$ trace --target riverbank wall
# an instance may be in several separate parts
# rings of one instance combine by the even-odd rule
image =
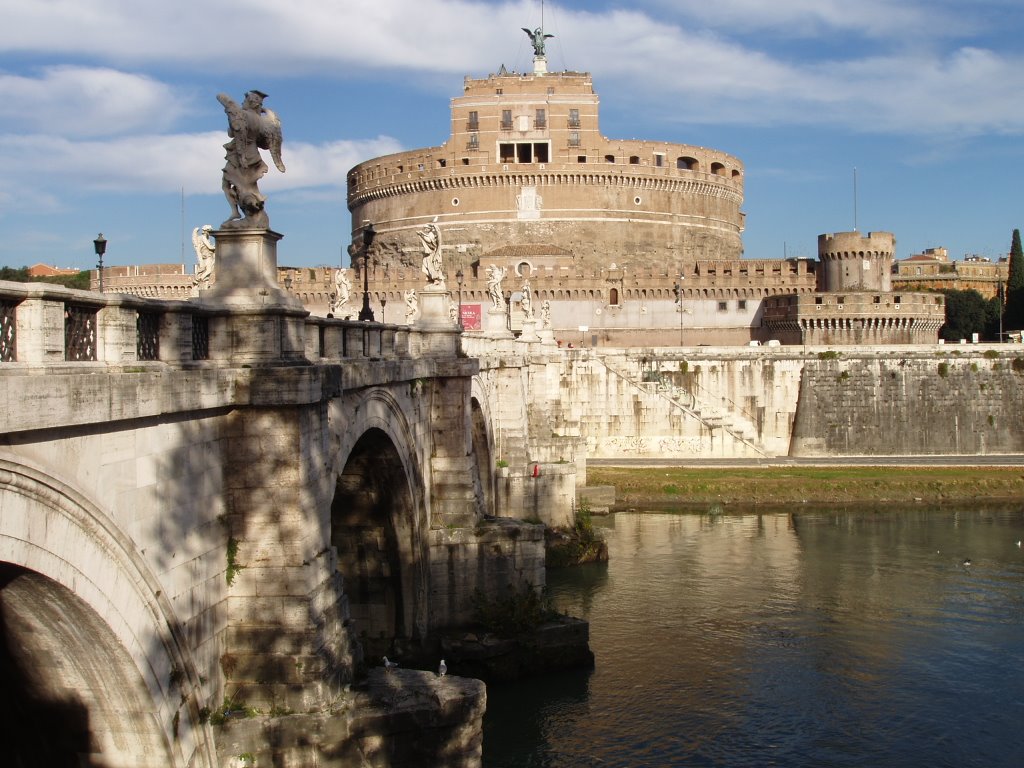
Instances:
[[[861,455],[883,456],[1024,453],[1024,346],[1004,344],[888,347],[761,347],[556,350],[525,357],[528,423],[544,425],[554,438],[576,438],[588,458],[752,458]],[[585,483],[585,469],[578,478]]]

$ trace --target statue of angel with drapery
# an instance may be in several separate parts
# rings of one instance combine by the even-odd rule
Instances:
[[[254,90],[247,92],[241,106],[225,94],[218,94],[217,99],[223,105],[228,118],[228,134],[230,139],[224,146],[226,153],[226,163],[223,171],[222,188],[231,207],[232,216],[222,224],[222,228],[243,229],[269,229],[269,219],[264,209],[265,197],[258,189],[258,182],[269,170],[259,150],[269,150],[275,166],[282,173],[286,171],[281,155],[282,139],[281,124],[276,114],[262,105],[267,94]]]

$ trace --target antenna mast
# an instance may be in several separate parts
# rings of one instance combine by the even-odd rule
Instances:
[[[853,169],[853,203],[854,225],[853,230],[858,232],[858,221],[857,198],[857,170],[855,166]]]

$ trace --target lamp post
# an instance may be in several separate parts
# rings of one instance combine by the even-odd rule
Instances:
[[[97,266],[99,282],[99,292],[104,293],[103,266],[103,257],[105,253],[107,241],[101,232],[94,241],[94,247],[98,262]]]
[[[509,331],[511,332],[511,305],[512,291],[507,289],[504,293],[504,298],[506,305],[506,324]]]
[[[372,222],[366,221],[364,225],[363,234],[363,280],[364,284],[363,305],[358,317],[359,321],[374,321],[374,314],[370,306],[370,301],[368,289],[368,257],[369,251],[376,234]]]
[[[997,296],[999,307],[998,306],[999,314],[999,334],[997,340],[1000,344],[1003,340],[1003,319],[1004,307],[1003,286],[1001,276],[998,278],[997,289]]]
[[[293,285],[293,279],[292,274],[290,271],[285,275],[284,282],[284,286],[286,291],[290,293]]]
[[[463,329],[462,308],[462,287],[464,279],[464,274],[460,266],[456,274],[456,278],[458,286],[458,326],[461,331]]]

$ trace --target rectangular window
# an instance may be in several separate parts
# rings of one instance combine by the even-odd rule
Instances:
[[[508,142],[499,143],[499,155],[501,163],[510,163],[515,161],[515,144]]]
[[[477,149],[479,146],[479,139],[477,133],[471,133],[469,139],[468,146],[473,149]]]
[[[546,128],[546,109],[536,109],[535,118],[535,128],[542,129]]]
[[[569,146],[576,147],[580,146],[580,135],[579,131],[570,131],[569,136]]]
[[[580,128],[579,108],[569,108],[569,114],[568,123],[570,128]]]
[[[654,161],[655,167],[664,167],[665,163],[665,155],[660,153],[654,153]]]
[[[738,309],[741,310],[746,310],[747,306],[747,304],[746,300],[739,300],[738,303]]]
[[[511,109],[502,109],[501,126],[501,130],[512,130],[512,113]]]
[[[468,119],[468,125],[467,127],[469,131],[475,131],[479,130],[479,122],[478,111],[470,111]]]
[[[580,163],[586,163],[587,161],[587,156],[585,155],[578,155],[577,158],[577,162]]]
[[[724,312],[728,310],[728,307],[727,302],[723,301],[719,302],[718,303],[718,311],[720,312]]]

